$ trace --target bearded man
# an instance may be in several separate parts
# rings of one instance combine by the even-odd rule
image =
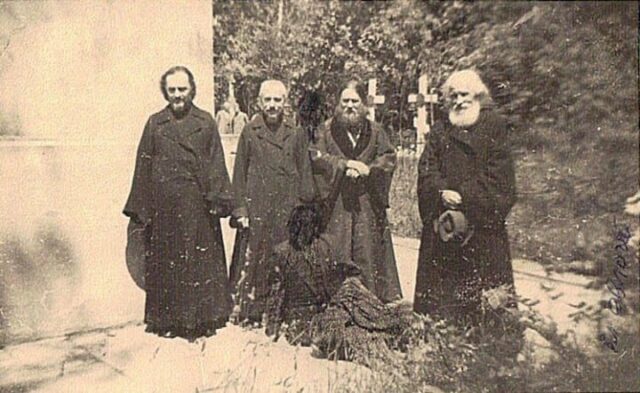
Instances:
[[[325,231],[330,240],[339,263],[354,263],[360,268],[362,283],[383,302],[390,302],[402,297],[386,210],[389,206],[389,191],[391,180],[396,164],[396,152],[382,126],[366,118],[367,109],[363,102],[365,97],[362,87],[351,81],[341,92],[334,116],[318,128],[310,153],[318,191],[326,209],[324,215],[327,219]]]
[[[442,88],[449,111],[448,122],[432,129],[419,163],[418,195],[420,213],[423,225],[415,293],[414,308],[416,312],[452,320],[462,326],[474,326],[480,323],[484,315],[491,314],[482,312],[482,296],[490,290],[503,286],[507,292],[513,294],[513,275],[505,220],[516,200],[514,167],[507,143],[507,122],[494,111],[488,89],[475,71],[465,70],[451,74]],[[514,300],[506,300],[506,307],[515,307]]]
[[[287,91],[282,81],[268,80],[260,85],[258,101],[261,111],[243,130],[239,138],[233,173],[233,185],[236,196],[236,207],[232,214],[232,225],[238,228],[230,272],[231,280],[236,292],[237,318],[242,323],[261,323],[270,289],[267,277],[272,269],[267,265],[274,246],[288,239],[287,221],[292,209],[302,202],[310,201],[314,195],[311,179],[311,171],[307,151],[307,138],[303,131],[296,127],[284,114]]]
[[[124,212],[138,229],[147,231],[144,287],[146,292],[145,321],[148,331],[167,337],[180,336],[191,339],[212,334],[226,323],[232,306],[221,230],[219,218],[231,214],[233,199],[222,146],[216,125],[211,115],[192,104],[197,90],[192,73],[185,67],[177,66],[168,70],[161,78],[161,90],[169,105],[148,119],[139,145],[131,191]]]

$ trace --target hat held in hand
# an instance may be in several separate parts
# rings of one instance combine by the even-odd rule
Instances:
[[[447,210],[438,217],[438,219],[434,220],[434,230],[440,237],[443,242],[451,242],[460,243],[463,247],[473,234],[473,230],[463,213],[457,210]]]

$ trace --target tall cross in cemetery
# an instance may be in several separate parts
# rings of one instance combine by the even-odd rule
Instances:
[[[228,99],[231,103],[232,100],[235,100],[235,90],[234,92],[235,79],[233,75],[232,75],[229,77],[228,86],[229,93],[228,94]]]
[[[437,94],[433,93],[429,94],[428,83],[428,78],[425,73],[418,78],[418,94],[410,94],[407,102],[416,104],[417,110],[417,115],[414,119],[414,126],[417,130],[417,143],[419,144],[423,143],[425,135],[430,131],[430,125],[433,125],[433,104],[437,102]],[[426,104],[429,104],[429,113],[428,115]]]
[[[233,75],[232,74],[229,78],[228,84],[229,88],[228,97],[226,101],[230,104],[231,108],[230,108],[232,117],[233,116],[235,116],[236,108],[238,107],[237,102],[235,96],[235,79]]]
[[[367,103],[369,107],[369,113],[368,117],[371,121],[375,121],[375,105],[380,105],[385,103],[385,97],[381,95],[377,95],[377,79],[373,78],[374,79],[369,79],[368,84],[368,92]]]

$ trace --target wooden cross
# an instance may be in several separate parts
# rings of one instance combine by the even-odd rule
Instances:
[[[232,116],[235,115],[236,107],[237,109],[237,104],[235,96],[235,79],[233,75],[231,75],[228,82],[229,87],[229,91],[227,101],[230,104],[231,108],[230,108]]]
[[[369,113],[368,117],[371,121],[375,121],[375,105],[380,105],[385,103],[385,97],[381,95],[377,95],[377,79],[373,78],[374,79],[369,79],[368,84],[368,91],[367,104],[369,107]]]
[[[429,93],[428,84],[428,78],[426,74],[422,74],[418,80],[418,94],[410,94],[407,102],[416,104],[417,110],[417,115],[414,119],[414,126],[417,130],[417,135],[418,143],[421,143],[424,137],[430,130],[430,125],[433,125],[433,104],[437,102],[438,96],[435,94],[433,88],[430,95]],[[426,104],[430,104],[428,115]]]

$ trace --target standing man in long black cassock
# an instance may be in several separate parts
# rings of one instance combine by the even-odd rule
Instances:
[[[169,103],[166,108],[148,118],[138,150],[132,188],[123,213],[132,219],[132,224],[148,231],[147,254],[145,265],[145,289],[146,293],[145,320],[147,331],[168,337],[179,336],[191,339],[212,334],[226,323],[232,307],[221,228],[219,218],[230,214],[233,204],[233,196],[225,163],[223,150],[215,122],[210,114],[193,105],[196,88],[192,73],[185,67],[177,66],[168,70],[161,78],[162,93]]]
[[[326,208],[326,235],[330,237],[339,261],[345,263],[352,262],[361,268],[362,283],[384,302],[394,301],[402,297],[386,210],[389,206],[389,190],[396,163],[396,152],[387,135],[380,125],[366,118],[367,110],[363,102],[365,96],[357,84],[351,82],[342,90],[334,116],[319,128],[310,154],[318,192]]]
[[[414,307],[415,312],[449,319],[463,326],[475,326],[481,322],[483,314],[481,308],[483,292],[503,286],[509,287],[514,283],[507,230],[505,220],[516,200],[514,167],[507,140],[507,123],[493,108],[489,91],[475,71],[463,70],[452,74],[442,88],[449,111],[448,121],[432,130],[419,163],[418,193],[420,213],[424,225],[422,235],[416,284]],[[448,221],[452,232],[458,231],[460,236],[448,236],[445,227],[447,215],[458,219]],[[510,301],[507,307],[514,307],[515,303]]]
[[[230,272],[230,278],[236,292],[237,320],[243,323],[261,323],[270,289],[267,278],[272,269],[267,265],[274,246],[288,239],[287,221],[292,209],[302,202],[311,200],[314,195],[310,165],[307,152],[308,139],[305,133],[283,114],[287,93],[286,87],[281,81],[267,80],[260,85],[258,103],[261,110],[250,123],[246,125],[239,138],[233,173],[233,185],[237,200],[232,216],[232,225],[238,228]]]

